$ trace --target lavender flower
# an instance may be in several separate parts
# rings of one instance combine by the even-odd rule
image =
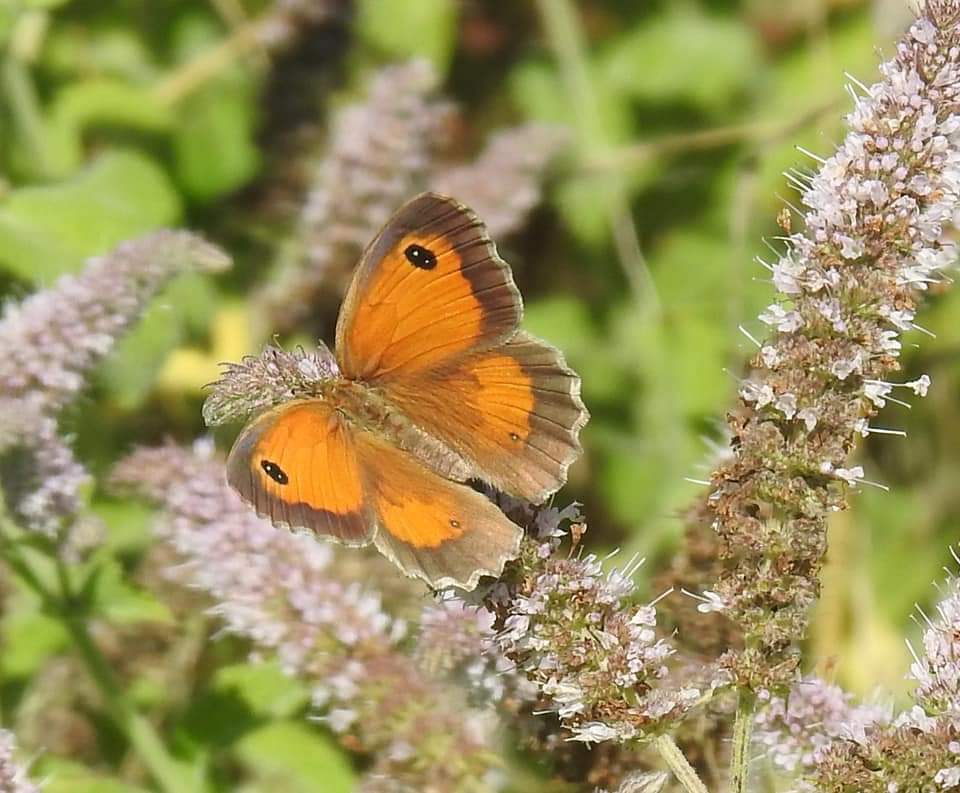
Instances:
[[[862,745],[867,743],[866,735],[868,726],[890,723],[890,709],[878,706],[857,706],[852,703],[852,697],[836,686],[815,678],[806,678],[794,686],[787,698],[771,696],[769,692],[760,692],[761,706],[756,717],[755,737],[758,744],[767,748],[769,759],[778,770],[793,773],[799,771],[808,773],[815,769],[826,748],[838,741],[849,741]]]
[[[801,191],[806,231],[789,236],[781,260],[768,266],[782,298],[760,315],[774,333],[753,361],[753,370],[740,388],[741,406],[729,419],[735,456],[716,470],[708,506],[726,564],[712,589],[727,607],[723,613],[742,630],[748,650],[727,653],[723,661],[741,685],[756,691],[789,685],[796,673],[798,658],[795,642],[805,634],[808,609],[817,596],[827,514],[843,507],[846,489],[865,482],[863,470],[846,462],[856,436],[871,432],[869,421],[897,387],[922,395],[929,383],[896,383],[901,334],[912,327],[919,295],[956,257],[955,247],[943,234],[960,199],[960,40],[955,2],[930,2],[899,44],[895,58],[881,67],[882,80],[871,87],[860,86],[847,138],[812,178],[798,171],[790,178]]]
[[[40,787],[29,780],[26,770],[15,761],[14,754],[16,746],[13,734],[6,730],[0,729],[0,793],[40,793]]]
[[[59,435],[56,420],[41,411],[42,399],[0,399],[0,484],[5,505],[15,519],[25,527],[55,539],[81,510],[83,491],[91,484],[91,477],[74,455],[68,443]]]
[[[323,709],[326,724],[358,748],[377,757],[366,790],[406,789],[447,790],[482,779],[490,769],[493,722],[490,714],[470,707],[461,689],[430,679],[402,648],[407,626],[384,611],[378,596],[368,588],[338,579],[332,547],[309,537],[278,530],[254,515],[226,485],[222,464],[210,456],[209,448],[200,445],[192,452],[174,446],[138,451],[117,467],[115,482],[133,487],[163,504],[167,514],[156,530],[185,560],[178,574],[214,597],[214,612],[230,632],[250,638],[262,650],[273,652],[288,672],[311,682],[315,707]],[[394,788],[382,787],[388,779]]]
[[[55,411],[67,404],[83,387],[86,375],[112,348],[116,340],[141,314],[148,300],[175,275],[187,269],[218,271],[229,265],[229,259],[220,251],[195,235],[186,232],[160,231],[120,245],[106,255],[89,260],[81,274],[62,276],[54,286],[28,297],[21,304],[8,304],[0,318],[0,397],[15,398],[31,395],[42,399],[44,412]]]

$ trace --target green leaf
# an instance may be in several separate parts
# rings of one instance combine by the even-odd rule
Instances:
[[[276,662],[265,663],[244,663],[223,667],[216,672],[213,683],[215,690],[233,691],[244,701],[253,713],[274,718],[287,718],[301,711],[310,701],[309,689],[301,682],[285,674]]]
[[[190,97],[183,102],[174,139],[175,168],[178,180],[187,195],[199,202],[208,202],[236,190],[246,184],[256,172],[260,162],[258,150],[254,142],[255,123],[254,104],[250,86],[239,81],[220,80],[214,85]]]
[[[60,274],[79,269],[85,258],[109,249],[121,241],[174,222],[180,217],[180,202],[164,172],[147,156],[129,151],[117,151],[104,154],[93,164],[70,180],[51,186],[25,187],[14,190],[0,204],[0,267],[19,277],[44,285]]]
[[[349,793],[355,789],[356,776],[348,761],[327,737],[303,722],[273,722],[245,736],[236,746],[237,757],[252,771],[267,782],[266,789],[282,790],[286,793],[313,793],[321,789],[325,793]]]
[[[653,17],[630,32],[616,39],[600,60],[601,82],[610,84],[638,99],[650,101],[688,101],[710,110],[723,109],[757,74],[760,61],[757,43],[744,23],[728,16],[708,15],[687,4],[676,4],[676,9]]]
[[[29,677],[43,665],[49,657],[61,651],[67,644],[69,639],[66,631],[59,621],[38,611],[28,611],[19,609],[9,611],[0,624],[3,652],[0,656],[0,666],[4,677],[15,678]]]
[[[102,615],[112,622],[118,624],[155,623],[164,624],[173,624],[173,616],[168,607],[149,592],[133,585],[125,579],[123,568],[116,559],[107,558],[100,561],[95,573],[96,577],[93,595],[93,607],[96,613]]]
[[[50,109],[47,132],[48,156],[53,172],[65,174],[72,172],[81,164],[83,155],[83,135],[87,128],[98,125],[107,125],[147,132],[165,131],[170,125],[173,116],[168,108],[156,99],[154,93],[142,87],[114,79],[94,79],[80,82],[71,82],[57,94]]]
[[[115,500],[95,499],[91,505],[92,513],[103,522],[106,531],[102,547],[116,554],[121,554],[140,551],[149,546],[152,540],[149,526],[155,514],[153,509],[142,503],[135,501],[113,501]]]
[[[456,41],[459,2],[455,0],[359,0],[357,11],[356,32],[362,40],[386,59],[390,60],[422,57],[430,60],[440,75],[446,74]]]
[[[100,775],[79,764],[50,755],[41,754],[32,776],[46,780],[42,787],[43,793],[149,793],[148,789],[125,782]]]

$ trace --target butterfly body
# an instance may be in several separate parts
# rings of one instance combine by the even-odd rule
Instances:
[[[283,403],[256,417],[239,436],[228,458],[228,480],[254,508],[280,526],[304,528],[354,546],[372,542],[407,573],[437,586],[474,587],[481,575],[499,575],[506,560],[516,556],[523,531],[465,482],[478,479],[514,496],[540,503],[565,481],[567,469],[580,452],[578,433],[588,417],[579,395],[580,382],[556,349],[520,331],[522,303],[508,266],[500,259],[479,218],[452,199],[427,193],[409,202],[392,218],[365,252],[343,304],[337,328],[336,360],[310,396]]]

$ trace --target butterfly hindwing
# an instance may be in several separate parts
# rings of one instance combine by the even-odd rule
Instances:
[[[511,336],[521,319],[522,303],[508,266],[500,259],[483,223],[472,211],[450,198],[428,193],[409,201],[392,218],[364,253],[342,306],[337,328],[337,354],[340,368],[347,378],[379,383],[425,371],[471,351],[489,348]]]
[[[521,528],[510,521],[490,500],[466,485],[444,479],[426,467],[411,455],[369,434],[358,434],[357,445],[360,464],[364,471],[366,494],[378,526],[374,540],[378,549],[411,576],[419,577],[435,588],[455,586],[473,590],[482,575],[499,576],[507,560],[516,558],[523,533]]]
[[[248,425],[234,444],[227,462],[228,481],[257,512],[279,526],[308,529],[319,535],[328,536],[349,545],[369,544],[374,530],[372,517],[365,503],[361,475],[353,432],[333,407],[319,400],[301,400],[288,403],[268,411]]]

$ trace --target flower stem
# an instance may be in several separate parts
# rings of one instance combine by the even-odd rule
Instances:
[[[730,767],[731,771],[731,793],[744,793],[747,789],[747,782],[749,769],[751,740],[756,700],[755,695],[746,688],[740,689],[734,726],[732,754]]]
[[[696,771],[679,748],[671,736],[664,734],[657,736],[654,740],[654,744],[663,759],[667,764],[680,784],[687,793],[708,793],[708,789],[699,777]]]

